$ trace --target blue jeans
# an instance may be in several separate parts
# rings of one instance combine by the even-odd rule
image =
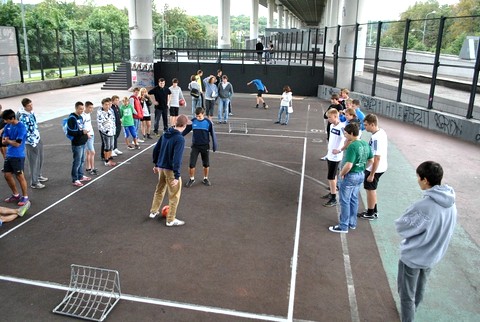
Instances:
[[[230,99],[228,98],[219,98],[218,109],[218,120],[219,122],[223,120],[224,122],[228,121],[229,112],[228,109],[230,103]]]
[[[198,97],[193,97],[192,95],[192,103],[191,107],[192,111],[192,116],[195,117],[196,115],[195,111],[197,107],[201,107],[202,105],[202,101],[200,96]]]
[[[349,172],[339,183],[340,212],[340,223],[339,225],[342,230],[347,230],[348,232],[349,227],[356,227],[357,223],[358,201],[358,196],[360,187],[364,180],[364,171],[357,173],[353,173]]]
[[[72,168],[71,172],[72,182],[79,180],[84,176],[83,169],[85,158],[85,145],[75,146],[72,145],[73,161]]]
[[[289,116],[288,110],[288,106],[280,106],[278,114],[278,122],[282,123],[281,118],[283,113],[285,112],[286,116],[285,117],[285,124],[288,124]]]

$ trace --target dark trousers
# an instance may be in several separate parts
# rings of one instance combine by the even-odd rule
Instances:
[[[154,133],[157,134],[158,134],[158,132],[160,120],[162,117],[163,123],[163,130],[169,129],[168,128],[168,112],[167,108],[163,109],[157,108],[155,108],[154,123]]]

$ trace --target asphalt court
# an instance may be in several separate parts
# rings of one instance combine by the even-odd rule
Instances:
[[[374,249],[375,241],[369,223],[359,223],[359,228],[345,239],[328,232],[327,227],[337,221],[336,208],[323,208],[319,196],[324,195],[326,164],[318,160],[325,151],[322,114],[325,103],[313,98],[295,99],[295,110],[287,127],[273,124],[278,111],[273,102],[279,97],[268,96],[269,110],[253,108],[254,95],[237,94],[233,120],[248,123],[249,134],[228,132],[228,125],[216,125],[220,151],[211,154],[210,188],[201,185],[201,162],[197,164],[196,183],[190,188],[183,188],[177,217],[186,221],[185,227],[167,228],[162,220],[149,220],[148,213],[156,181],[151,162],[152,142],[143,143],[141,151],[128,151],[120,147],[125,153],[116,159],[122,164],[112,169],[106,168],[98,161],[96,166],[102,171],[97,178],[80,189],[71,186],[69,178],[71,155],[69,144],[61,132],[60,117],[41,123],[40,129],[45,147],[44,173],[50,180],[46,189],[29,191],[32,207],[28,215],[2,227],[0,245],[2,260],[0,279],[7,309],[1,314],[8,320],[65,320],[62,316],[52,314],[51,310],[62,300],[69,281],[70,264],[77,264],[118,270],[124,297],[109,315],[110,320],[200,321],[287,320],[295,319],[313,321],[363,319],[377,320],[386,316],[399,319],[385,274],[364,277],[363,270],[374,267],[382,271],[378,252],[374,251],[367,257],[358,253],[360,245]],[[190,136],[187,140],[181,179],[187,180]],[[0,190],[7,197],[9,188],[1,180]],[[372,298],[379,303],[374,309],[367,307]],[[347,273],[345,257],[353,262]]]

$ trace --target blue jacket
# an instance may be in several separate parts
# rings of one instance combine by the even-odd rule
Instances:
[[[192,125],[187,125],[186,129],[182,133],[183,136],[187,135],[189,132],[193,130],[192,142],[192,146],[209,145],[210,141],[210,135],[212,139],[213,149],[214,153],[217,149],[217,144],[216,135],[213,127],[213,123],[209,119],[205,118],[201,121],[196,118],[192,118]]]
[[[182,164],[183,154],[185,144],[185,140],[181,132],[172,127],[171,127],[161,136],[156,145],[153,152],[153,161],[156,167],[164,169],[172,170],[174,173],[175,179],[179,180],[180,176],[180,169]]]

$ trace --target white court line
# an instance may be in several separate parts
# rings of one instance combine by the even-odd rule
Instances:
[[[285,317],[274,316],[270,315],[252,313],[219,308],[215,307],[198,305],[172,301],[126,294],[121,294],[120,299],[123,300],[142,303],[190,310],[209,313],[225,315],[246,318],[266,321],[283,322],[287,321]],[[4,281],[24,284],[26,285],[35,286],[59,290],[67,291],[71,289],[66,285],[50,282],[13,277],[12,276],[0,275],[0,281]]]
[[[355,290],[351,265],[349,253],[348,244],[346,234],[340,234],[341,239],[342,251],[344,262],[345,272],[347,285],[348,295],[350,307],[351,321],[356,322],[360,321]]]
[[[124,165],[129,163],[129,161],[135,158],[143,153],[155,145],[156,144],[152,144],[124,161],[119,163],[114,167],[94,179],[93,179],[79,188],[50,205],[21,223],[7,231],[0,236],[0,240],[17,229],[28,223],[37,217],[44,213],[58,204],[69,198],[77,193],[87,187],[94,182],[105,176],[111,172],[114,171]]]

